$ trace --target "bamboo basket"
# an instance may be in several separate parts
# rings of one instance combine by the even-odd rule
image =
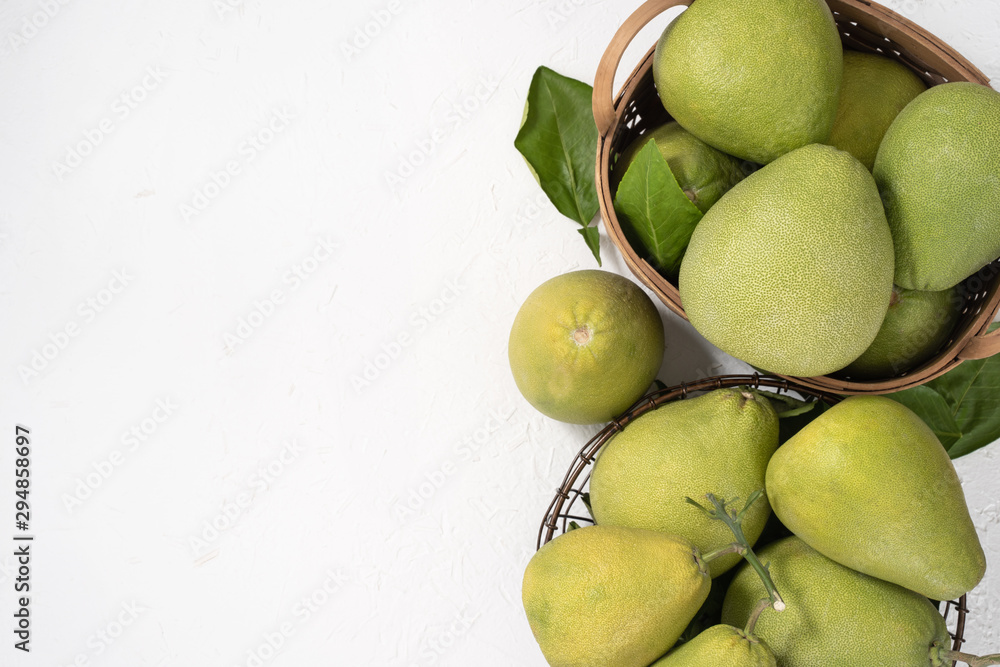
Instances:
[[[622,25],[605,51],[596,73],[593,97],[593,110],[599,134],[596,179],[601,214],[608,234],[634,275],[649,288],[676,314],[687,319],[676,287],[654,269],[628,242],[613,207],[612,174],[616,159],[636,138],[670,120],[655,91],[652,72],[653,47],[629,76],[617,97],[612,96],[614,78],[625,50],[641,29],[657,16],[671,7],[691,4],[691,0],[647,0]],[[827,0],[837,24],[845,48],[888,56],[906,65],[931,86],[951,81],[967,81],[988,85],[990,80],[968,61],[946,44],[907,19],[876,3],[863,0]],[[845,394],[888,393],[920,385],[952,369],[965,360],[987,358],[1000,351],[1000,331],[987,335],[988,328],[1000,306],[1000,259],[982,269],[963,283],[964,304],[961,315],[948,340],[933,358],[918,367],[894,377],[870,381],[858,381],[830,376],[793,379],[815,390]]]
[[[571,521],[581,524],[594,523],[580,497],[588,490],[592,464],[605,444],[632,421],[670,401],[682,400],[696,393],[737,386],[774,389],[778,393],[794,392],[803,398],[810,397],[825,401],[831,405],[843,400],[841,396],[775,376],[753,375],[716,376],[655,391],[642,398],[620,417],[607,425],[586,443],[572,462],[545,514],[539,529],[536,548],[540,548],[555,537],[565,532]],[[967,596],[963,595],[959,600],[941,602],[939,609],[950,627],[954,616],[954,631],[950,631],[953,651],[959,651],[964,641],[964,633],[968,613]]]

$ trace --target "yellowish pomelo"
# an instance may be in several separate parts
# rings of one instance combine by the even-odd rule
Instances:
[[[655,531],[596,525],[570,531],[545,544],[531,559],[525,571],[522,587],[522,602],[532,631],[548,664],[554,667],[646,667],[672,647],[707,597],[711,586],[708,570],[695,547],[682,538]]]
[[[837,113],[828,144],[850,153],[869,169],[873,169],[877,151],[885,133],[900,111],[912,100],[927,88],[926,84],[910,69],[896,61],[880,55],[845,50],[843,76]]]
[[[583,270],[560,275],[542,284],[528,296],[516,316],[510,334],[508,349],[510,366],[516,383],[523,396],[538,410],[551,418],[570,423],[584,424],[604,422],[615,418],[642,396],[654,379],[661,365],[664,348],[663,326],[656,308],[650,299],[637,285],[617,274],[595,270]]]
[[[673,650],[649,667],[777,667],[776,658],[764,642],[755,636],[746,634],[744,630],[727,625],[719,624],[706,629],[694,638]]]
[[[655,530],[687,538],[705,554],[732,544],[733,533],[723,522],[714,520],[685,500],[689,497],[707,505],[706,493],[730,500],[747,497],[763,488],[767,464],[778,445],[778,417],[766,396],[743,387],[716,390],[700,396],[666,404],[633,420],[603,448],[592,473],[590,484],[591,509],[597,523]],[[744,517],[742,528],[751,547],[756,542],[771,514],[766,495],[757,500]],[[711,561],[709,565],[713,577],[721,575],[741,561],[738,555],[730,554]]]

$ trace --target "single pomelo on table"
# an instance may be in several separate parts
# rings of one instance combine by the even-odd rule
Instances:
[[[893,121],[906,105],[927,88],[926,84],[910,69],[898,62],[881,55],[849,51],[845,51],[842,83],[836,117],[828,144],[850,153],[869,169],[873,169],[876,155],[883,137]]]
[[[767,463],[778,445],[778,418],[767,397],[746,388],[740,387],[717,390],[694,398],[670,402],[633,420],[603,448],[592,473],[590,484],[591,509],[597,523],[657,530],[685,537],[705,554],[733,543],[733,535],[725,524],[711,519],[685,500],[689,497],[704,504],[706,494],[711,493],[724,498],[746,498],[763,487]],[[771,513],[766,498],[761,497],[749,510],[743,521],[743,531],[750,545],[755,544]],[[739,555],[731,554],[712,561],[709,567],[714,578],[739,563]]]
[[[595,525],[576,529],[557,537],[542,547],[531,559],[525,571],[522,586],[522,601],[531,629],[547,662],[554,667],[646,667],[672,647],[707,597],[711,586],[707,567],[692,544],[680,537],[639,529]]]
[[[732,187],[752,171],[755,165],[726,154],[708,145],[673,121],[669,122],[638,138],[623,152],[615,166],[613,177],[615,188],[635,156],[649,141],[653,141],[668,164],[681,189],[702,213],[706,212]]]
[[[875,183],[863,165],[847,153],[825,145],[814,144],[788,153],[740,182],[705,215],[694,232],[681,265],[679,291],[686,314],[698,332],[723,351],[769,372],[797,376],[817,376],[840,370],[861,355],[874,340],[887,312],[892,288],[893,262],[892,240]]]
[[[948,339],[960,315],[964,301],[957,287],[935,292],[911,290],[894,286],[888,311],[884,321],[873,343],[862,355],[843,370],[843,375],[854,380],[869,380],[892,377],[916,367],[933,356]]]
[[[834,122],[843,67],[842,44],[831,12],[824,0],[697,0],[668,26],[657,43],[653,64],[654,85],[665,108],[683,127],[713,147],[734,156],[764,164],[793,149],[828,139]]]
[[[1000,94],[987,86],[966,82],[954,82],[933,87],[916,97],[897,117],[888,130],[878,151],[873,173],[883,199],[895,246],[896,268],[895,283],[905,288],[932,291],[948,289],[1000,256]]]
[[[570,423],[587,424],[609,421],[630,407],[648,389],[661,365],[664,349],[663,326],[656,308],[648,296],[634,283],[617,274],[595,270],[583,270],[560,275],[542,284],[529,295],[516,315],[510,334],[508,349],[510,366],[516,383],[523,396],[538,410],[551,418]]]

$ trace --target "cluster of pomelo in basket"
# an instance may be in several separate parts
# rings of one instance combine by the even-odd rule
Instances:
[[[962,81],[930,87],[906,66],[881,54],[845,51],[829,8],[820,0],[698,0],[668,27],[657,44],[652,67],[656,91],[672,122],[644,133],[616,159],[610,175],[618,218],[636,250],[678,286],[684,312],[697,330],[717,347],[765,371],[801,377],[835,374],[856,381],[898,376],[932,357],[948,339],[964,306],[963,281],[1000,256],[1000,94],[986,86]],[[669,166],[680,189],[704,215],[690,230],[667,214],[651,220],[636,214],[636,209],[655,210],[665,196],[661,188],[636,202],[636,183],[647,176],[652,145]]]
[[[654,265],[664,256],[660,268],[677,280],[685,312],[696,329],[717,347],[767,372],[804,377],[841,372],[851,378],[890,377],[920,364],[940,348],[959,318],[961,282],[1000,255],[1000,93],[973,83],[947,83],[929,88],[905,66],[880,55],[845,52],[829,8],[822,0],[697,0],[662,33],[652,64],[657,92],[673,122],[645,134],[618,157],[612,176],[623,211],[680,210],[651,200],[664,192],[648,179],[657,159],[668,165],[685,202],[703,214],[686,234],[670,219],[632,221],[631,235]],[[764,395],[744,387],[667,404],[631,422],[600,452],[590,483],[589,507],[597,525],[569,531],[543,547],[527,566],[523,589],[525,610],[536,638],[550,665],[620,667],[713,665],[719,667],[900,665],[938,667],[961,658],[975,665],[1000,664],[1000,655],[980,659],[948,651],[948,631],[931,601],[959,597],[979,583],[987,565],[957,478],[942,443],[915,413],[887,397],[852,397],[828,410],[778,448],[778,416]],[[628,279],[600,271],[578,271],[546,281],[527,298],[513,324],[509,344],[510,365],[520,391],[531,404],[553,419],[582,424],[610,422],[640,398],[660,369],[664,343],[663,325],[651,300]],[[741,557],[749,561],[728,585],[720,624],[671,650],[719,577]],[[759,561],[751,549],[772,510],[793,536],[766,546]]]

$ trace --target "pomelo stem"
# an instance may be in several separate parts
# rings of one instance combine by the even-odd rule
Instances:
[[[732,544],[706,554],[702,554],[702,560],[707,563],[712,561],[722,556],[730,554],[736,554],[743,555],[744,551],[744,546],[737,543],[732,543]]]
[[[755,626],[760,616],[765,609],[772,606],[772,601],[768,598],[762,598],[757,604],[751,614],[744,629],[744,633],[749,636],[753,635]]]
[[[942,659],[949,662],[958,661],[965,662],[971,667],[987,667],[991,665],[1000,665],[1000,654],[995,654],[983,656],[977,656],[956,651],[950,650],[942,650],[938,653]]]
[[[711,493],[706,494],[706,498],[712,503],[715,509],[708,509],[689,497],[685,500],[700,509],[713,519],[721,521],[729,527],[736,539],[736,543],[702,556],[703,560],[707,562],[727,553],[739,553],[757,573],[763,582],[773,608],[779,612],[785,610],[785,604],[769,574],[768,567],[762,564],[753,551],[742,530],[742,519],[751,506],[763,493],[763,488],[751,494],[742,510],[738,512],[726,508],[726,500],[717,498]]]

